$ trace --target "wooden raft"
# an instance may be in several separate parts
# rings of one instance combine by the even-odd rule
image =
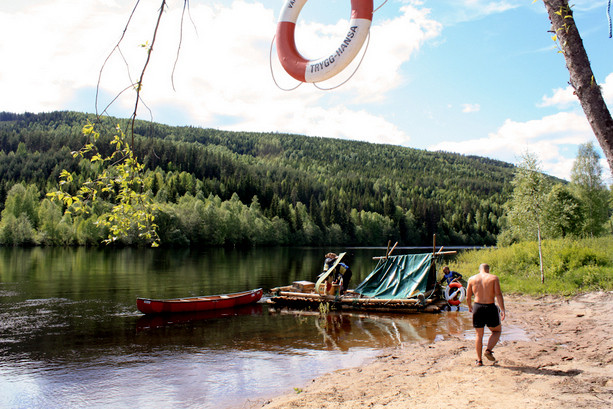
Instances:
[[[447,305],[439,300],[428,299],[421,301],[417,299],[381,299],[365,297],[361,297],[350,293],[342,296],[324,295],[313,293],[305,293],[289,291],[292,287],[289,286],[272,289],[272,294],[268,302],[272,304],[293,307],[305,307],[318,308],[321,303],[328,303],[336,309],[390,312],[440,312],[442,306]]]

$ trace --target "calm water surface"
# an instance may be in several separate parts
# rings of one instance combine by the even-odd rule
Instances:
[[[108,407],[241,408],[302,385],[316,376],[342,367],[357,366],[373,357],[383,348],[414,341],[432,341],[450,333],[463,335],[470,327],[470,319],[466,311],[439,314],[393,315],[331,313],[323,317],[316,313],[272,309],[262,303],[234,310],[160,317],[143,316],[136,308],[135,297],[164,298],[234,292],[261,287],[266,289],[300,280],[313,280],[321,267],[324,253],[334,249],[171,250],[45,249],[18,249],[0,248],[0,408],[47,408]],[[372,256],[383,254],[382,249],[352,249],[350,261],[354,274],[353,287],[374,268]]]

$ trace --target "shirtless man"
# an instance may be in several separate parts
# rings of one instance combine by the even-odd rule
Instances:
[[[505,311],[504,302],[500,286],[498,277],[489,273],[489,264],[481,264],[479,268],[479,273],[468,280],[466,299],[469,310],[473,315],[473,325],[476,331],[476,344],[477,360],[476,365],[482,366],[482,353],[484,330],[486,324],[491,332],[485,352],[485,356],[491,361],[495,361],[493,354],[493,349],[499,340],[501,333],[501,322],[505,317]],[[495,303],[495,299],[498,302],[499,310]],[[473,294],[475,298],[474,305],[472,301]]]

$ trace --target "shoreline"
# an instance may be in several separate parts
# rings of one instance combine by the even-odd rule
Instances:
[[[533,297],[529,296],[505,295],[508,316],[503,324],[519,327],[525,331],[528,340],[502,340],[495,349],[496,365],[486,360],[483,367],[475,367],[474,338],[450,334],[435,343],[404,343],[397,347],[385,350],[372,361],[363,366],[338,370],[319,377],[291,392],[263,401],[247,401],[242,408],[280,409],[285,408],[326,408],[333,409],[368,408],[405,408],[422,406],[430,408],[444,408],[452,406],[479,408],[576,408],[613,407],[613,292],[594,292],[567,298],[556,296]],[[484,344],[490,334],[486,329]]]

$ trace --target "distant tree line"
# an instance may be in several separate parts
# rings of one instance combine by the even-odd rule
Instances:
[[[505,204],[511,193],[514,167],[504,162],[443,152],[430,152],[395,146],[288,134],[232,132],[192,127],[175,127],[137,121],[134,151],[145,168],[143,187],[156,204],[155,217],[162,246],[275,245],[380,245],[392,239],[403,245],[421,245],[430,242],[434,233],[441,243],[483,245],[494,244],[500,231]],[[99,123],[94,116],[73,112],[56,112],[40,114],[17,114],[2,112],[0,116],[0,245],[98,245],[108,232],[95,221],[110,208],[114,192],[108,192],[108,203],[101,203],[90,216],[75,215],[65,206],[46,197],[47,193],[57,190],[61,172],[65,169],[71,174],[72,183],[63,187],[74,192],[85,179],[96,176],[96,164],[70,154],[87,143],[81,129],[88,119],[96,124],[102,134],[96,145],[102,154],[109,154],[115,125],[126,121],[105,117]],[[123,245],[139,244],[139,237],[123,238]]]

